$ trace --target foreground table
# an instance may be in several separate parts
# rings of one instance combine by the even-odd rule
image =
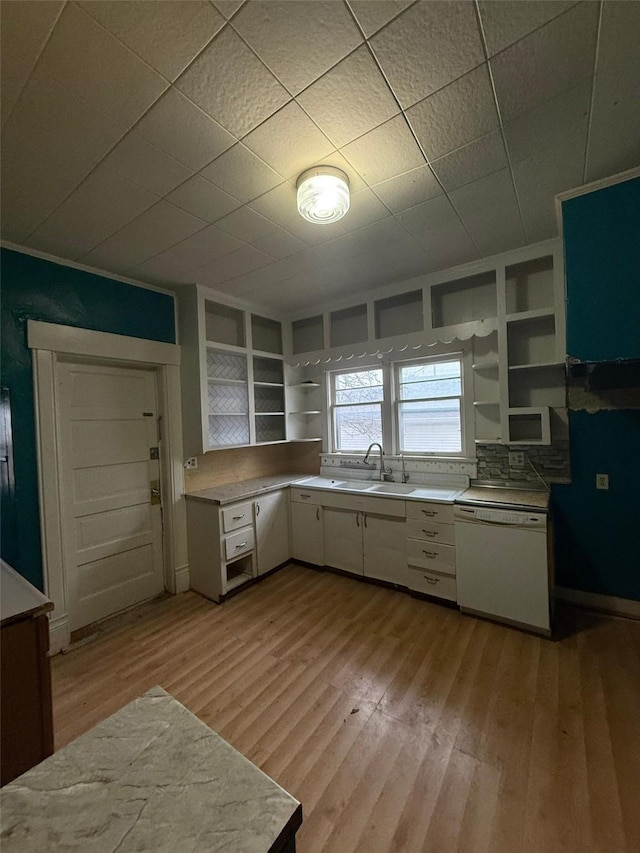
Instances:
[[[297,801],[161,688],[156,687],[6,786],[0,794],[2,853],[90,850],[94,853],[129,853],[145,851],[255,853],[295,853],[295,834],[302,821],[302,807]]]

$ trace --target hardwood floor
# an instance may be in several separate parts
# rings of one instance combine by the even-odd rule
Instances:
[[[402,851],[521,853],[557,851],[635,853],[640,850],[640,623],[595,617],[569,608],[560,617],[561,639],[553,642],[464,615],[455,610],[341,576],[291,565],[219,607],[193,593],[163,599],[104,625],[95,638],[52,661],[57,749],[157,683],[162,686],[302,802],[305,820],[298,834],[298,853],[394,853]]]

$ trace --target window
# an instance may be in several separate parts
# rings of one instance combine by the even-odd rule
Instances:
[[[397,450],[401,453],[430,453],[446,455],[461,454],[463,449],[462,436],[462,366],[460,357],[400,364],[396,365]]]
[[[333,452],[356,453],[364,452],[372,442],[382,443],[387,453],[428,454],[447,456],[461,456],[465,454],[465,436],[469,434],[470,426],[465,427],[463,364],[463,354],[455,353],[428,358],[391,362],[373,367],[330,373],[332,448]]]
[[[383,369],[356,370],[332,374],[331,393],[331,402],[334,451],[349,452],[365,451],[372,442],[382,442]]]

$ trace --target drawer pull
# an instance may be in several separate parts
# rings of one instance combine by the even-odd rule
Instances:
[[[432,538],[438,535],[436,531],[429,531],[423,528],[422,532],[427,536],[431,538]]]
[[[434,585],[438,583],[439,583],[440,579],[427,576],[428,575],[423,575],[423,578],[430,584]]]
[[[437,513],[435,512],[437,511],[428,511],[424,509],[421,510],[424,515],[431,517],[435,517]]]
[[[318,505],[316,513],[316,517],[319,522],[320,518],[320,508]]]
[[[242,542],[244,543],[240,543],[235,546],[235,549],[238,549],[246,547],[248,543],[246,542]]]
[[[233,516],[232,518],[235,522],[235,520],[239,520],[243,518],[244,516],[244,514],[240,514],[242,515]]]
[[[300,497],[303,499],[307,499],[311,497],[311,495],[309,494],[302,494],[301,492]]]
[[[431,559],[433,559],[437,557],[439,555],[435,552],[427,551],[423,549],[422,553],[427,557]]]

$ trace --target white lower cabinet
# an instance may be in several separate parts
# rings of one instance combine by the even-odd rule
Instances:
[[[324,507],[325,564],[358,575],[363,575],[362,513],[333,507]]]
[[[254,504],[257,554],[257,574],[262,575],[287,561],[291,555],[289,504],[289,489],[284,489],[268,493],[254,500]]]
[[[323,508],[321,503],[316,503],[319,492],[314,495],[291,487],[291,502],[290,506],[291,522],[291,556],[295,559],[321,566],[325,565],[323,525]]]
[[[412,502],[407,502],[407,585],[414,591],[453,601],[457,600],[454,523],[453,506],[444,504]]]
[[[406,573],[407,563],[405,521],[404,517],[393,516],[389,517],[376,515],[369,512],[357,512],[326,507],[324,514],[325,538],[325,554],[326,564],[354,574],[407,586]]]

